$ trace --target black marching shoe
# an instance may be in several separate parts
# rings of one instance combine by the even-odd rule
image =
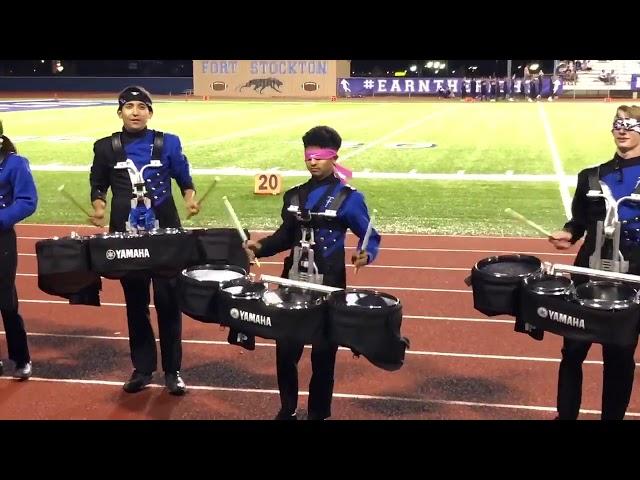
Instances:
[[[173,372],[169,373],[165,373],[165,384],[170,394],[175,395],[184,395],[186,392],[186,385],[181,377],[179,372]]]
[[[0,361],[0,377],[3,373],[3,363],[4,362]]]
[[[127,382],[123,386],[123,390],[128,393],[135,393],[140,391],[150,384],[152,380],[152,374],[148,374],[144,373],[134,370],[131,376]]]
[[[297,415],[295,411],[292,413],[286,412],[282,410],[281,409],[275,417],[274,420],[286,420],[284,421],[293,420],[297,420]]]

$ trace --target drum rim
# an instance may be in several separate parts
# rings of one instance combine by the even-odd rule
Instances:
[[[297,308],[293,308],[285,307],[282,302],[280,303],[266,303],[264,300],[264,295],[273,290],[266,289],[261,295],[260,298],[266,307],[275,308],[282,310],[289,311],[310,310],[323,305],[327,303],[327,299],[326,296],[319,292],[315,292],[314,295],[317,295],[317,299],[311,302],[307,302],[304,307]],[[293,287],[303,293],[306,290]],[[282,287],[275,290],[282,290]]]
[[[182,278],[186,278],[198,282],[212,282],[223,283],[232,281],[240,279],[248,276],[248,272],[241,267],[235,265],[221,264],[209,264],[202,264],[190,266],[185,268],[181,270],[180,275]],[[186,272],[192,271],[197,269],[208,270],[230,270],[243,275],[235,279],[227,280],[220,282],[213,280],[199,280],[193,277],[186,275]],[[203,267],[214,267],[212,268],[201,268]]]
[[[590,280],[575,287],[574,299],[578,304],[600,310],[608,310],[627,309],[640,303],[640,291],[622,282],[603,280]],[[604,284],[607,285],[618,285],[636,292],[632,299],[611,300],[607,300],[591,298],[583,298],[579,297],[579,290],[589,284],[599,286]]]
[[[554,296],[568,294],[573,292],[575,287],[571,279],[562,275],[555,275],[540,271],[541,272],[535,272],[523,278],[523,288],[528,292],[540,295],[545,295]],[[565,287],[554,287],[553,289],[543,290],[539,287],[536,287],[530,283],[543,277],[551,277],[557,279],[562,279],[569,282]]]
[[[496,255],[484,258],[476,262],[473,269],[482,275],[493,278],[499,278],[503,279],[508,278],[523,278],[540,271],[542,267],[542,263],[540,259],[532,255],[513,253],[515,254]],[[496,263],[501,259],[503,259],[507,257],[511,259],[518,260],[522,263],[532,263],[537,264],[537,269],[531,272],[516,275],[512,275],[501,273],[488,273],[484,271],[482,267],[491,263]]]
[[[229,292],[227,289],[238,286],[239,285],[231,285],[231,284],[220,287],[220,295],[226,295],[232,299],[241,300],[261,300],[265,290],[267,290],[267,286],[262,282],[249,282],[249,283],[262,286],[262,290],[261,292],[251,296],[243,296]],[[227,283],[237,282],[241,279],[235,279]],[[245,277],[245,279],[249,276]]]
[[[384,309],[392,309],[401,305],[400,299],[390,294],[374,289],[345,288],[345,289],[331,293],[327,301],[330,301],[337,306],[340,306],[346,308],[354,308],[380,311]],[[349,305],[344,302],[337,304],[337,299],[340,295],[345,297],[349,293],[366,293],[393,299],[395,303],[391,305],[379,306]]]

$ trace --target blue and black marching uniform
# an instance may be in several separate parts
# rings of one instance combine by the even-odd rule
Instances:
[[[160,228],[179,228],[181,224],[171,190],[171,178],[175,179],[182,192],[194,188],[187,159],[183,154],[179,137],[171,134],[145,129],[139,132],[130,132],[124,130],[119,133],[98,140],[94,145],[94,158],[90,173],[91,201],[101,199],[106,202],[107,189],[112,188],[112,198],[109,231],[123,231],[131,210],[132,184],[127,170],[114,168],[117,162],[131,159],[138,170],[158,156],[163,166],[144,170],[145,186]],[[163,371],[170,373],[180,371],[182,354],[181,343],[181,313],[177,302],[175,278],[155,278],[139,276],[121,279],[126,302],[132,363],[138,372],[149,374],[156,370],[157,358],[155,339],[150,320],[149,306],[150,302],[149,285],[153,279],[154,302],[157,312]],[[122,151],[118,151],[117,140],[121,141]]]
[[[301,185],[292,188],[284,194],[282,214],[283,223],[272,235],[261,240],[258,257],[267,257],[290,249],[290,255],[285,259],[282,277],[287,278],[293,262],[293,248],[299,245],[302,235],[302,227],[313,228],[315,237],[314,254],[319,273],[323,274],[323,284],[339,288],[346,288],[345,252],[344,247],[347,228],[360,237],[359,250],[368,225],[369,217],[363,195],[348,185],[342,185],[337,177],[332,175],[320,181],[313,178]],[[308,414],[309,419],[324,419],[331,416],[331,403],[333,391],[335,359],[338,346],[324,341],[313,344],[311,353],[312,375],[309,387]],[[285,418],[294,414],[297,408],[298,392],[297,366],[305,345],[279,339],[276,343],[277,374],[282,406],[280,414]],[[290,210],[291,206],[310,212],[323,212],[329,209],[336,209],[335,219],[310,215],[310,222],[303,222]],[[373,229],[367,247],[368,264],[373,262],[377,255],[380,241],[380,235]]]
[[[583,267],[589,267],[589,257],[594,253],[597,230],[597,221],[605,219],[606,211],[604,198],[588,198],[586,193],[596,185],[598,179],[608,186],[616,200],[635,192],[640,180],[640,157],[624,159],[616,154],[613,159],[601,165],[583,170],[578,175],[577,186],[572,204],[572,219],[565,224],[564,229],[572,234],[571,242],[575,244],[586,232],[586,236],[573,264]],[[603,345],[603,357],[604,365],[602,407],[602,419],[623,419],[625,412],[630,400],[634,378],[636,341],[632,346]],[[592,343],[564,338],[559,374],[557,406],[560,419],[574,419],[578,417],[581,400],[582,382],[582,364],[588,353]],[[640,204],[636,202],[622,202],[618,211],[621,224],[620,249],[625,259],[629,261],[629,273],[640,275]],[[574,276],[574,282],[587,281],[586,277]]]
[[[0,153],[0,308],[5,330],[9,356],[17,365],[23,365],[30,361],[30,357],[23,319],[18,312],[18,298],[15,283],[17,267],[17,247],[16,236],[14,225],[33,214],[37,206],[37,190],[28,163],[27,159],[14,153],[6,155]]]

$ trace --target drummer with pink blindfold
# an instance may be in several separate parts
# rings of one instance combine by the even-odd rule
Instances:
[[[342,140],[337,131],[327,126],[316,126],[303,135],[305,165],[312,176],[306,183],[293,187],[284,194],[284,204],[281,212],[282,224],[273,234],[258,241],[248,240],[245,245],[250,255],[268,257],[289,249],[290,255],[285,259],[282,277],[313,282],[340,288],[346,288],[345,241],[347,230],[351,230],[359,239],[356,251],[350,260],[357,270],[374,261],[378,253],[381,236],[373,228],[369,229],[368,241],[365,246],[363,241],[367,234],[370,218],[363,194],[346,183],[352,172],[337,163]],[[324,341],[313,344],[311,355],[313,373],[309,387],[308,419],[322,420],[331,416],[331,403],[333,391],[335,359],[338,346]],[[277,375],[281,401],[281,408],[275,419],[297,419],[298,383],[297,366],[305,345],[277,339],[276,345]]]

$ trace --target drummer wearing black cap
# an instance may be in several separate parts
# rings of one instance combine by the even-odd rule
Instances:
[[[612,135],[617,148],[613,159],[598,166],[582,170],[578,175],[577,186],[572,204],[572,217],[564,226],[564,230],[553,232],[549,240],[559,250],[568,249],[586,233],[585,241],[579,250],[575,262],[576,266],[589,267],[589,256],[594,254],[598,220],[605,220],[605,204],[603,198],[587,198],[588,193],[594,180],[597,186],[599,180],[608,186],[616,200],[637,191],[640,180],[640,106],[623,106],[619,106],[613,121]],[[635,364],[634,355],[637,343],[628,346],[603,345],[604,370],[603,375],[602,410],[602,420],[622,420],[629,403],[633,385]],[[582,365],[592,344],[564,337],[559,374],[557,403],[558,419],[574,420],[578,418],[582,391]],[[629,273],[640,275],[640,205],[636,202],[623,202],[618,211],[622,227],[620,249],[625,258],[629,260]]]
[[[104,224],[107,190],[112,188],[112,197],[109,230],[123,232],[129,216],[134,182],[127,169],[116,168],[116,163],[131,160],[139,171],[159,154],[162,166],[144,169],[145,188],[160,228],[181,227],[181,222],[172,196],[171,178],[175,179],[184,199],[186,213],[197,214],[199,209],[187,159],[183,153],[179,137],[173,134],[158,132],[147,128],[147,122],[153,117],[153,107],[150,95],[143,87],[134,86],[125,88],[119,95],[117,114],[123,122],[123,130],[94,143],[94,157],[90,175],[91,199],[94,211],[90,221],[99,227]],[[153,373],[157,367],[156,341],[150,321],[150,284],[153,280],[154,303],[157,312],[161,354],[166,386],[171,394],[180,395],[186,393],[186,386],[180,375],[182,353],[181,342],[181,313],[177,302],[175,278],[159,278],[147,276],[121,279],[126,302],[130,349],[134,371],[123,387],[127,393],[138,392],[151,382]]]

